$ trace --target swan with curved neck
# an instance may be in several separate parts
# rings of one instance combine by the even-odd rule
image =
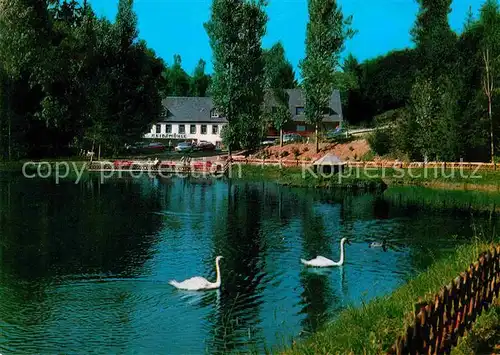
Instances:
[[[301,259],[302,263],[308,266],[317,267],[323,267],[342,266],[344,263],[344,244],[346,243],[349,245],[351,245],[350,241],[346,238],[342,238],[340,244],[340,259],[337,263],[325,257],[321,256],[317,256],[316,258],[309,260]]]
[[[219,262],[223,257],[218,255],[215,260],[216,268],[216,273],[217,277],[215,282],[211,282],[206,279],[202,277],[196,276],[198,277],[193,277],[184,281],[179,282],[172,280],[168,283],[178,289],[195,291],[200,290],[207,290],[218,289],[221,284],[221,278]]]

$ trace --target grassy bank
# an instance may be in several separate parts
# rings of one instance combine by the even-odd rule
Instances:
[[[391,169],[381,169],[380,168],[367,170],[369,175],[381,176],[388,185],[400,184],[409,185],[421,185],[433,187],[444,187],[453,189],[486,190],[499,190],[500,186],[500,171],[483,171],[452,169],[431,168]]]
[[[431,210],[468,210],[476,212],[500,212],[500,193],[480,191],[438,190],[420,186],[392,186],[384,192],[384,198],[397,206],[414,206],[424,208]]]
[[[304,170],[300,167],[293,167],[279,168],[278,166],[262,165],[264,166],[254,165],[237,164],[232,167],[232,170],[229,175],[232,179],[252,181],[272,181],[282,185],[294,187],[323,188],[331,188],[364,189],[370,190],[385,189],[386,185],[382,179],[350,176],[340,176],[336,174],[329,176],[316,175],[311,171]]]
[[[414,304],[421,298],[425,300],[439,291],[441,287],[452,281],[460,272],[465,271],[470,264],[478,259],[480,253],[488,249],[488,245],[479,242],[459,247],[456,251],[437,261],[424,272],[388,296],[377,298],[359,308],[350,308],[342,312],[338,319],[308,339],[297,343],[282,352],[287,354],[380,354],[390,349],[396,341],[397,337],[403,333],[409,323],[408,315],[414,311]]]
[[[500,337],[500,303],[497,298],[493,307],[481,314],[476,320],[470,332],[458,342],[457,347],[453,348],[451,354],[454,355],[465,355],[488,354],[492,354],[495,349],[497,354],[499,353]]]
[[[422,186],[442,189],[494,191],[492,192],[500,192],[500,171],[481,171],[453,169],[415,168],[408,169],[378,168],[346,168],[344,172],[332,176],[322,175],[314,176],[313,172],[305,166],[280,168],[276,166],[266,165],[256,165],[234,164],[232,177],[251,180],[274,180],[284,185],[308,187],[360,186],[358,187],[406,185]]]

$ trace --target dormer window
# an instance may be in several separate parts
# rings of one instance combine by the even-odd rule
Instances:
[[[219,118],[220,116],[218,111],[216,111],[218,110],[214,108],[213,110],[212,108],[211,114],[211,118]]]
[[[300,115],[304,114],[304,107],[296,107],[296,115]]]

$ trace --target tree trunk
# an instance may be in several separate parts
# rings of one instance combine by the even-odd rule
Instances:
[[[316,124],[315,127],[315,153],[317,154],[319,151],[319,140],[318,133],[319,135],[318,128],[318,124]]]
[[[0,112],[0,153],[0,160],[1,162],[4,158],[4,153],[3,140],[3,134],[4,134],[3,130],[4,112]],[[3,107],[2,110],[0,111],[3,111]],[[1,92],[0,94],[1,96]]]
[[[98,151],[98,161],[100,161],[101,157],[101,144],[99,144]]]
[[[283,130],[284,129],[280,128],[280,147],[283,147]]]
[[[496,170],[496,167],[494,157],[494,137],[493,128],[492,109],[492,101],[491,94],[488,98],[488,112],[490,123],[490,147],[491,161],[494,165]]]
[[[8,161],[11,161],[12,155],[12,149],[11,132],[12,115],[9,109],[8,116]]]
[[[8,127],[8,134],[7,138],[8,144],[8,161],[11,161],[12,155],[12,143],[11,139],[12,121],[12,114],[10,106],[11,100],[11,89],[10,80],[9,80],[7,88],[7,98],[6,109],[7,117],[8,123],[7,121]]]
[[[93,160],[94,151],[95,139],[92,143],[91,155],[90,162],[91,164]]]
[[[1,84],[0,91],[0,123],[0,161],[4,160],[5,157],[4,152],[4,129],[4,124],[6,113],[5,92],[5,87],[2,82]]]

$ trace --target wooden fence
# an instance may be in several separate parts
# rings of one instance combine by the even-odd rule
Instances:
[[[487,310],[499,293],[500,287],[500,247],[497,246],[486,252],[481,254],[480,258],[451,283],[434,296],[434,302],[420,303],[412,316],[413,324],[407,328],[405,334],[399,337],[389,353],[390,354],[450,354],[452,347],[457,345],[458,339],[464,335],[465,331],[470,329],[477,316],[481,315],[483,310]]]
[[[395,168],[405,169],[412,168],[445,169],[484,170],[496,170],[496,164],[491,163],[469,162],[411,162],[389,161],[369,161],[365,162],[359,161],[346,161],[346,166],[349,168]],[[304,164],[308,165],[313,163],[313,161],[286,159],[265,159],[247,158],[243,156],[233,156],[232,161],[234,163],[239,163],[255,165],[272,165],[293,166],[300,166]]]

